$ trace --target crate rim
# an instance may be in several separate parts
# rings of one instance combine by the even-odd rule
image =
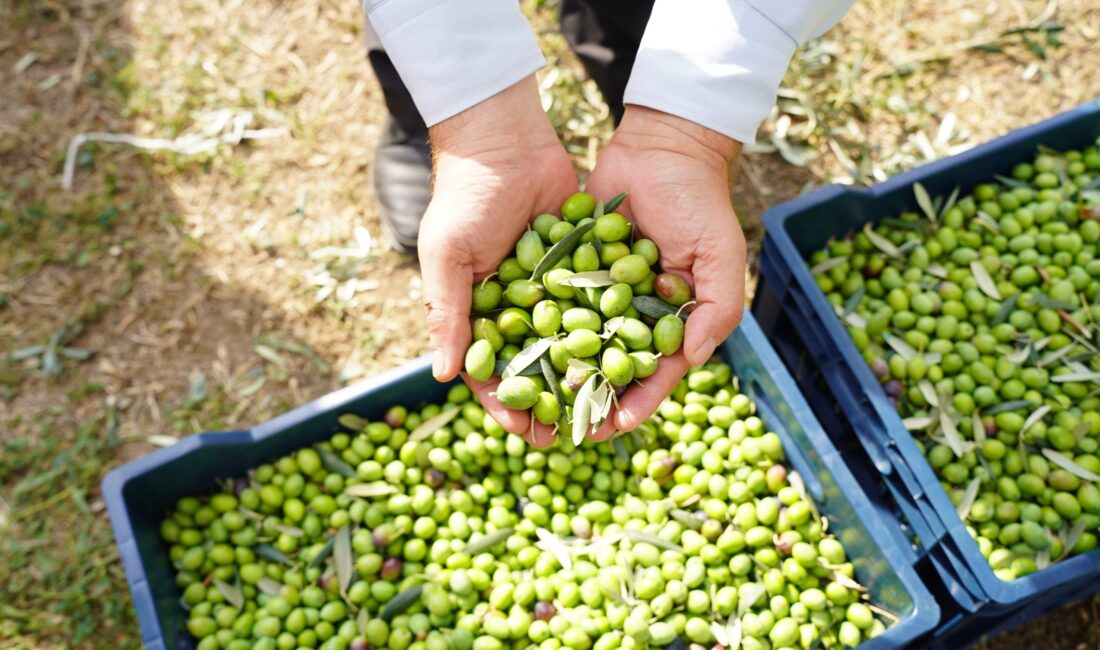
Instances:
[[[793,283],[800,289],[824,325],[826,335],[839,349],[844,362],[850,366],[876,413],[886,425],[886,433],[898,447],[911,470],[925,489],[924,494],[931,503],[932,513],[944,527],[944,533],[929,543],[921,539],[922,553],[934,553],[941,544],[950,543],[956,552],[961,553],[983,593],[970,594],[985,603],[1006,604],[1022,603],[1030,596],[1082,579],[1090,572],[1100,574],[1100,549],[1059,562],[1010,583],[997,578],[969,534],[931,468],[915,445],[915,439],[902,423],[900,415],[889,405],[884,390],[860,355],[821,291],[786,230],[787,220],[816,205],[845,196],[864,203],[898,191],[955,167],[983,160],[1001,151],[1018,146],[1019,141],[1037,139],[1049,131],[1100,114],[1100,96],[1044,121],[1017,129],[959,154],[930,162],[871,186],[848,186],[833,184],[769,209],[762,218],[765,228],[765,251],[769,239],[790,273],[782,289],[785,293]]]

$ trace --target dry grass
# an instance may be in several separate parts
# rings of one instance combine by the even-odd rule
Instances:
[[[425,350],[416,262],[385,251],[366,182],[383,108],[360,45],[360,14],[355,2],[257,0],[125,0],[0,0],[0,354],[0,389],[0,648],[137,646],[138,638],[96,486],[106,468],[194,431],[248,426],[354,379],[408,360]],[[832,179],[870,180],[1060,111],[1090,98],[1100,87],[1094,44],[1100,33],[1100,11],[1092,1],[985,3],[880,0],[858,4],[842,25],[795,61],[777,115],[763,131],[761,142],[776,141],[804,166],[794,166],[775,153],[748,153],[737,189],[737,205],[752,243],[760,242],[759,215],[767,206]],[[527,6],[553,66],[543,73],[544,103],[583,173],[611,132],[607,112],[557,34],[552,5]],[[287,127],[289,135],[193,156],[142,153],[121,145],[89,145],[79,159],[74,190],[59,189],[65,146],[75,132],[102,131],[168,138],[193,133],[205,115],[224,109],[251,116],[252,127]],[[1061,47],[1047,46],[1044,60],[1008,31],[1039,18],[1064,25]],[[1075,622],[1059,632],[1063,649],[1097,641]],[[959,43],[1004,43],[1002,53],[977,53]],[[1096,615],[1080,607],[1063,615],[1095,625]],[[1006,640],[990,648],[1025,647]]]

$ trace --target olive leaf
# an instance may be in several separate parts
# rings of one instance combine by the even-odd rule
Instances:
[[[985,413],[987,415],[995,415],[1004,412],[1022,409],[1029,409],[1035,406],[1031,400],[1012,400],[1000,403],[987,409]]]
[[[991,298],[998,300],[1002,299],[994,281],[989,272],[979,260],[973,260],[970,264],[971,271],[978,286],[981,291]]]
[[[750,582],[741,586],[739,590],[739,597],[737,610],[739,614],[743,614],[749,611],[759,600],[765,594],[766,588],[762,583]]]
[[[1019,432],[1020,436],[1024,434],[1033,426],[1049,413],[1053,408],[1049,405],[1042,405],[1029,415],[1022,426]]]
[[[865,286],[861,285],[844,303],[842,317],[852,313],[865,296],[866,290]]]
[[[1041,550],[1036,554],[1035,561],[1037,569],[1041,570],[1047,568],[1050,563],[1050,550],[1049,547]],[[1049,528],[1047,531],[1049,537]]]
[[[885,334],[885,342],[900,355],[904,360],[909,361],[916,357],[918,354],[916,350],[901,338],[891,334]]]
[[[614,285],[615,281],[611,279],[610,270],[606,270],[591,271],[576,273],[560,281],[559,285],[577,288],[598,288]]]
[[[849,326],[859,329],[866,329],[867,323],[865,319],[857,314],[849,312],[850,313],[839,314]]]
[[[539,358],[540,369],[545,380],[560,407],[563,409],[566,403],[560,387],[560,382],[557,373],[556,373],[550,360],[545,355]]]
[[[595,389],[595,385],[598,378],[598,374],[592,374],[584,383],[578,391],[575,399],[572,426],[572,437],[573,444],[579,446],[588,434],[592,409],[591,397]]]
[[[277,596],[281,594],[284,585],[281,583],[268,576],[263,576],[257,581],[256,586],[261,592],[270,596]]]
[[[630,455],[626,447],[624,439],[620,436],[618,436],[612,439],[612,445],[617,458],[620,462],[629,463]]]
[[[653,296],[635,296],[632,300],[632,305],[641,313],[647,316],[658,319],[667,315],[678,315],[683,320],[687,320],[688,315],[681,308]]]
[[[589,419],[590,424],[594,425],[592,430],[597,430],[610,407],[612,397],[608,382],[604,381],[595,389],[589,399],[591,406],[591,411]]]
[[[336,539],[336,535],[330,535],[323,546],[310,560],[307,564],[307,568],[315,568],[320,566],[333,552]]]
[[[827,259],[810,268],[810,272],[814,275],[819,275],[827,272],[849,261],[849,258],[841,256]]]
[[[614,211],[624,202],[628,195],[628,192],[624,191],[611,198],[604,205],[605,213],[609,213]]]
[[[1007,360],[1016,365],[1019,365],[1023,363],[1032,356],[1033,344],[1029,342],[1022,348],[1014,350],[1006,354]]]
[[[344,493],[350,496],[362,498],[373,498],[391,495],[399,491],[396,486],[382,482],[374,482],[370,483],[362,483],[347,485],[344,490]]]
[[[944,204],[940,212],[941,218],[946,216],[946,215],[955,205],[960,194],[960,187],[956,186]]]
[[[423,590],[423,584],[418,584],[407,589],[399,593],[387,602],[379,617],[384,621],[389,622],[394,618],[405,612],[411,606],[418,601]]]
[[[678,544],[668,541],[660,537],[636,530],[628,530],[623,534],[634,543],[647,543],[655,547],[680,553],[685,553],[684,549]]]
[[[729,646],[728,633],[726,627],[717,621],[711,621],[710,626],[712,635],[717,644],[725,648]]]
[[[1033,189],[1030,184],[1013,178],[998,174],[994,174],[994,178],[1002,184],[1010,188],[1029,189]]]
[[[622,316],[617,316],[610,319],[604,323],[603,331],[600,336],[605,340],[611,338],[623,324],[626,319]]]
[[[934,420],[929,416],[913,416],[902,419],[902,422],[906,429],[910,431],[923,431],[934,425]]]
[[[902,258],[902,253],[895,244],[887,238],[874,231],[871,224],[867,223],[863,228],[863,232],[874,246],[889,257],[898,258]]]
[[[922,184],[918,182],[913,184],[913,191],[918,205],[922,211],[933,224],[937,223],[937,215],[933,203],[929,194]]]
[[[670,517],[686,527],[697,531],[701,529],[705,521],[703,518],[681,509],[672,509],[669,514]]]
[[[969,483],[962,498],[956,508],[957,513],[961,519],[965,520],[968,516],[973,505],[978,495],[981,483],[981,478],[975,477]]]
[[[483,553],[512,536],[515,531],[513,527],[507,527],[485,535],[469,543],[464,547],[463,552],[471,557]]]
[[[1090,481],[1100,481],[1100,476],[1090,471],[1079,465],[1068,457],[1052,449],[1042,449],[1042,454],[1050,461],[1058,465],[1063,469],[1079,478]]]
[[[933,276],[941,280],[946,280],[950,277],[947,269],[941,265],[935,264],[925,268],[925,273]]]
[[[368,421],[358,415],[350,413],[345,413],[338,418],[338,423],[342,426],[354,432],[362,432],[368,424]]]
[[[1077,544],[1081,536],[1087,527],[1087,523],[1083,518],[1078,520],[1076,524],[1071,528],[1062,540],[1063,544],[1063,551],[1057,559],[1059,561],[1066,558],[1071,552],[1073,547]]]
[[[331,472],[336,473],[346,478],[352,478],[356,477],[355,470],[348,464],[332,452],[321,450],[320,454],[324,467]]]
[[[941,406],[939,396],[936,392],[930,380],[926,379],[922,379],[918,384],[918,388],[921,394],[930,406],[937,407]]]
[[[369,620],[369,614],[366,607],[362,607],[359,611],[356,618],[356,625],[359,635],[365,637],[367,634],[367,628]]]
[[[1002,302],[994,316],[992,323],[994,326],[1004,322],[1015,308],[1021,294],[1017,293],[1010,296]]]
[[[861,593],[864,593],[868,591],[866,587],[851,578],[844,573],[843,573],[835,569],[831,575],[832,580],[848,589]]]
[[[1078,426],[1074,428],[1073,433],[1075,439],[1079,440],[1091,431],[1092,426],[1091,422],[1086,421],[1079,424]]]
[[[554,343],[556,339],[552,337],[545,337],[539,339],[515,355],[510,361],[502,374],[503,379],[515,376],[521,371],[534,366],[538,361],[548,350],[550,346]],[[541,371],[541,367],[537,369]]]
[[[796,492],[799,496],[801,500],[809,506],[811,514],[816,523],[820,520],[820,515],[815,502],[809,495],[804,482],[799,472],[793,470],[788,473],[787,478],[788,483]]]
[[[901,619],[897,614],[869,602],[864,604],[873,612],[893,622],[897,622]]]
[[[984,444],[986,440],[986,432],[984,424],[978,411],[976,410],[972,412],[972,435],[976,443],[980,446]]]
[[[349,527],[344,525],[334,535],[333,555],[340,593],[346,595],[351,581],[353,569],[353,561]]]
[[[564,569],[569,570],[572,568],[572,556],[570,550],[559,537],[547,530],[542,528],[537,528],[535,532],[538,540],[534,545],[538,548],[553,555]]]
[[[985,228],[995,235],[1000,233],[1000,224],[988,214],[982,211],[978,211],[974,217],[974,221],[979,225]]]
[[[963,441],[958,431],[957,426],[952,417],[948,414],[946,410],[940,410],[940,426],[948,446],[957,458],[962,456],[965,452]]]
[[[460,412],[461,408],[457,406],[453,406],[444,410],[435,416],[423,422],[409,434],[408,441],[417,442],[425,440],[430,437],[441,428],[445,426],[457,416]]]
[[[255,550],[256,555],[273,562],[290,565],[294,562],[284,553],[270,544],[264,543],[256,545]]]
[[[1038,307],[1059,310],[1068,310],[1070,311],[1078,309],[1079,304],[1070,303],[1052,298],[1046,294],[1037,292],[1032,297],[1031,302]]]
[[[244,596],[241,590],[238,586],[230,584],[216,578],[213,582],[217,589],[229,604],[240,611],[244,606]]]
[[[605,214],[606,207],[603,200],[597,200],[595,204],[593,213],[592,218],[593,220],[597,219]]]
[[[275,530],[291,537],[300,538],[305,536],[305,533],[299,528],[272,521],[268,525]]]
[[[493,376],[501,377],[511,361],[507,359],[497,359],[494,366]],[[517,373],[518,376],[534,376],[539,374],[540,370],[537,366],[531,365]]]
[[[741,619],[735,611],[728,616],[726,628],[727,640],[726,650],[740,650],[743,632]]]
[[[567,234],[547,251],[540,260],[532,272],[530,279],[535,280],[541,278],[543,274],[547,273],[567,255],[571,254],[584,235],[594,228],[596,222],[592,221],[579,225]]]

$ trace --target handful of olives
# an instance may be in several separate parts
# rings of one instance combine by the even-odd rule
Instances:
[[[529,410],[540,424],[570,428],[577,443],[606,419],[613,401],[634,381],[651,376],[657,369],[659,356],[677,353],[683,343],[685,311],[692,303],[692,288],[682,276],[658,270],[659,250],[652,240],[636,237],[632,223],[614,210],[627,198],[625,192],[604,203],[587,192],[577,192],[563,203],[560,216],[540,214],[516,243],[514,254],[503,261],[495,273],[474,286],[472,294],[473,339],[465,358],[466,374],[479,383],[501,377],[494,396],[506,409]]]

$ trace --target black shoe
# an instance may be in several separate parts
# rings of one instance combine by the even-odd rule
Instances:
[[[392,117],[388,117],[376,149],[371,182],[386,239],[393,249],[403,254],[415,254],[420,223],[426,210],[430,197],[431,159],[427,133],[408,133],[402,130]]]

